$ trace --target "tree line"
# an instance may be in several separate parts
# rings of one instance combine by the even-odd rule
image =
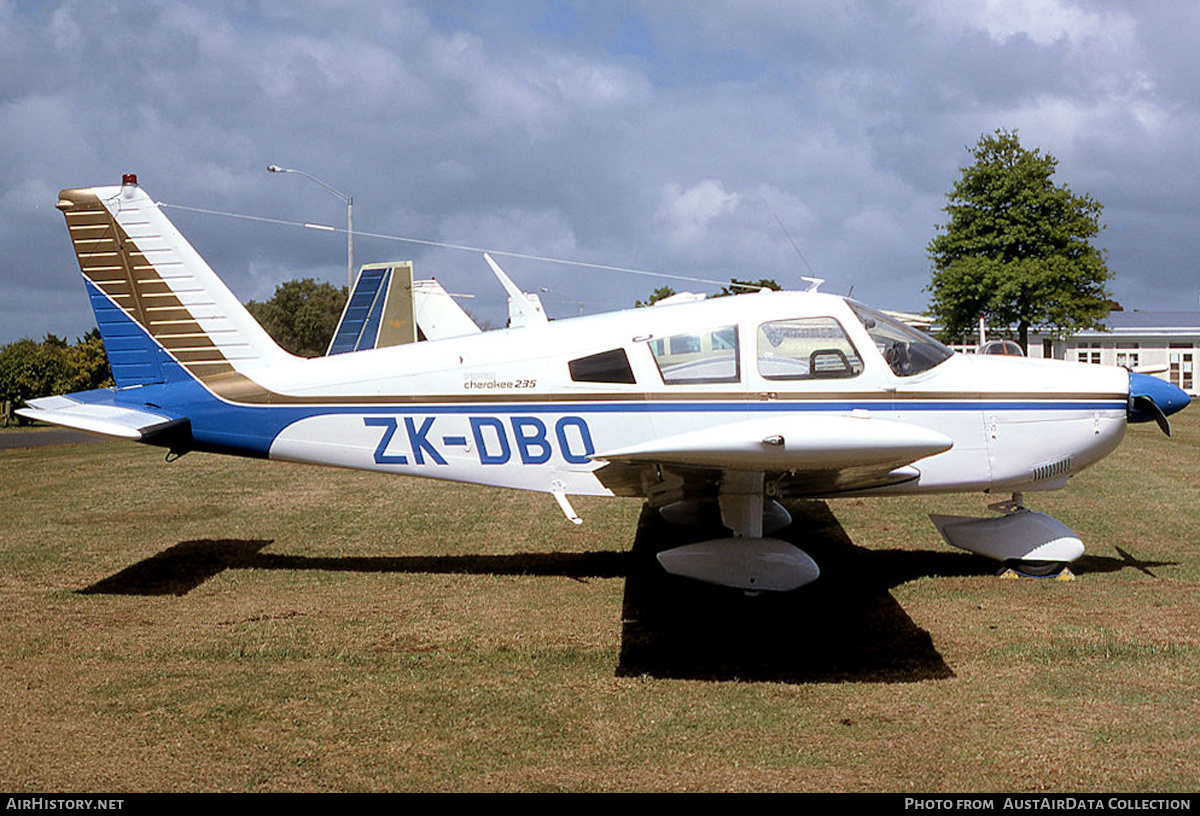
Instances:
[[[26,338],[8,344],[0,349],[0,403],[12,408],[19,407],[27,401],[39,397],[112,386],[113,381],[101,337],[97,329],[93,329],[70,345],[64,338],[49,333],[41,342]]]
[[[114,383],[99,330],[94,328],[72,344],[54,334],[47,334],[43,340],[21,339],[0,347],[0,421],[12,421],[11,411],[36,398],[112,386]],[[325,354],[346,302],[346,289],[307,278],[279,283],[272,298],[260,302],[252,300],[246,304],[248,309],[281,347],[298,356],[315,357]]]

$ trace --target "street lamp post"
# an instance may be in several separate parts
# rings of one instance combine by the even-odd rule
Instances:
[[[581,318],[584,314],[584,303],[580,301],[565,296],[560,293],[543,286],[539,288],[541,292],[558,295],[561,299],[578,307],[579,315]]]
[[[274,164],[267,165],[267,171],[271,173],[287,173],[300,175],[316,183],[344,201],[347,206],[347,258],[348,292],[353,289],[353,197],[341,192],[319,179],[303,171],[279,166]]]

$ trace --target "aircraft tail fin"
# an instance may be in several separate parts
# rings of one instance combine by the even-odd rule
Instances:
[[[136,176],[128,175],[121,186],[62,190],[57,207],[63,212],[118,388],[166,382],[181,367],[202,383],[291,358],[269,336],[142,189],[137,186]]]
[[[360,270],[328,349],[327,355],[341,354],[371,348],[377,348],[417,342],[418,336],[413,307],[413,270],[411,261],[363,265]]]
[[[418,342],[458,337],[480,333],[478,325],[442,286],[434,279],[414,280],[412,261],[400,261],[362,265],[327,353],[331,355]]]

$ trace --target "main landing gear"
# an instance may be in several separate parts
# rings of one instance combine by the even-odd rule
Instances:
[[[764,497],[764,474],[728,470],[723,476],[718,495],[721,523],[733,531],[733,537],[707,540],[662,551],[656,557],[668,573],[747,591],[789,591],[815,581],[821,575],[818,566],[808,554],[791,544],[775,538],[764,537],[764,532],[773,532],[790,524],[792,518],[781,504]],[[704,505],[694,501],[683,501],[663,507],[660,511],[664,518],[674,523],[704,523]]]
[[[665,570],[672,574],[751,592],[792,590],[813,582],[820,576],[820,568],[807,553],[790,543],[768,536],[792,522],[786,508],[764,495],[762,473],[725,472],[716,501],[685,500],[661,507],[659,512],[669,523],[709,527],[722,524],[734,532],[731,537],[710,539],[665,550],[656,556]],[[1011,499],[988,506],[1001,515],[987,518],[939,515],[929,516],[949,545],[994,559],[1002,565],[999,574],[1004,578],[1029,577],[1070,580],[1074,577],[1068,566],[1084,553],[1083,544],[1073,531],[1056,518],[1024,507],[1021,493],[1014,493]]]

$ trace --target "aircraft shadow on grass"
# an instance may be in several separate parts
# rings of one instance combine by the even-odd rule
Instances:
[[[873,551],[855,546],[824,502],[808,501],[789,505],[794,523],[774,535],[802,546],[822,563],[822,578],[803,590],[755,596],[666,574],[654,558],[657,552],[705,538],[711,528],[667,525],[655,511],[643,510],[631,552],[529,553],[487,556],[311,557],[261,552],[274,540],[195,540],[182,542],[79,591],[83,594],[183,595],[227,569],[312,570],[393,573],[492,574],[566,577],[578,580],[625,577],[622,641],[617,675],[697,679],[790,682],[912,682],[953,676],[926,631],[919,627],[889,593],[891,588],[916,578],[985,575],[995,572],[995,562],[968,553],[925,551]],[[1149,568],[1167,563],[1139,561],[1120,549],[1121,559],[1088,556],[1077,565],[1081,572],[1135,568],[1152,575]]]

